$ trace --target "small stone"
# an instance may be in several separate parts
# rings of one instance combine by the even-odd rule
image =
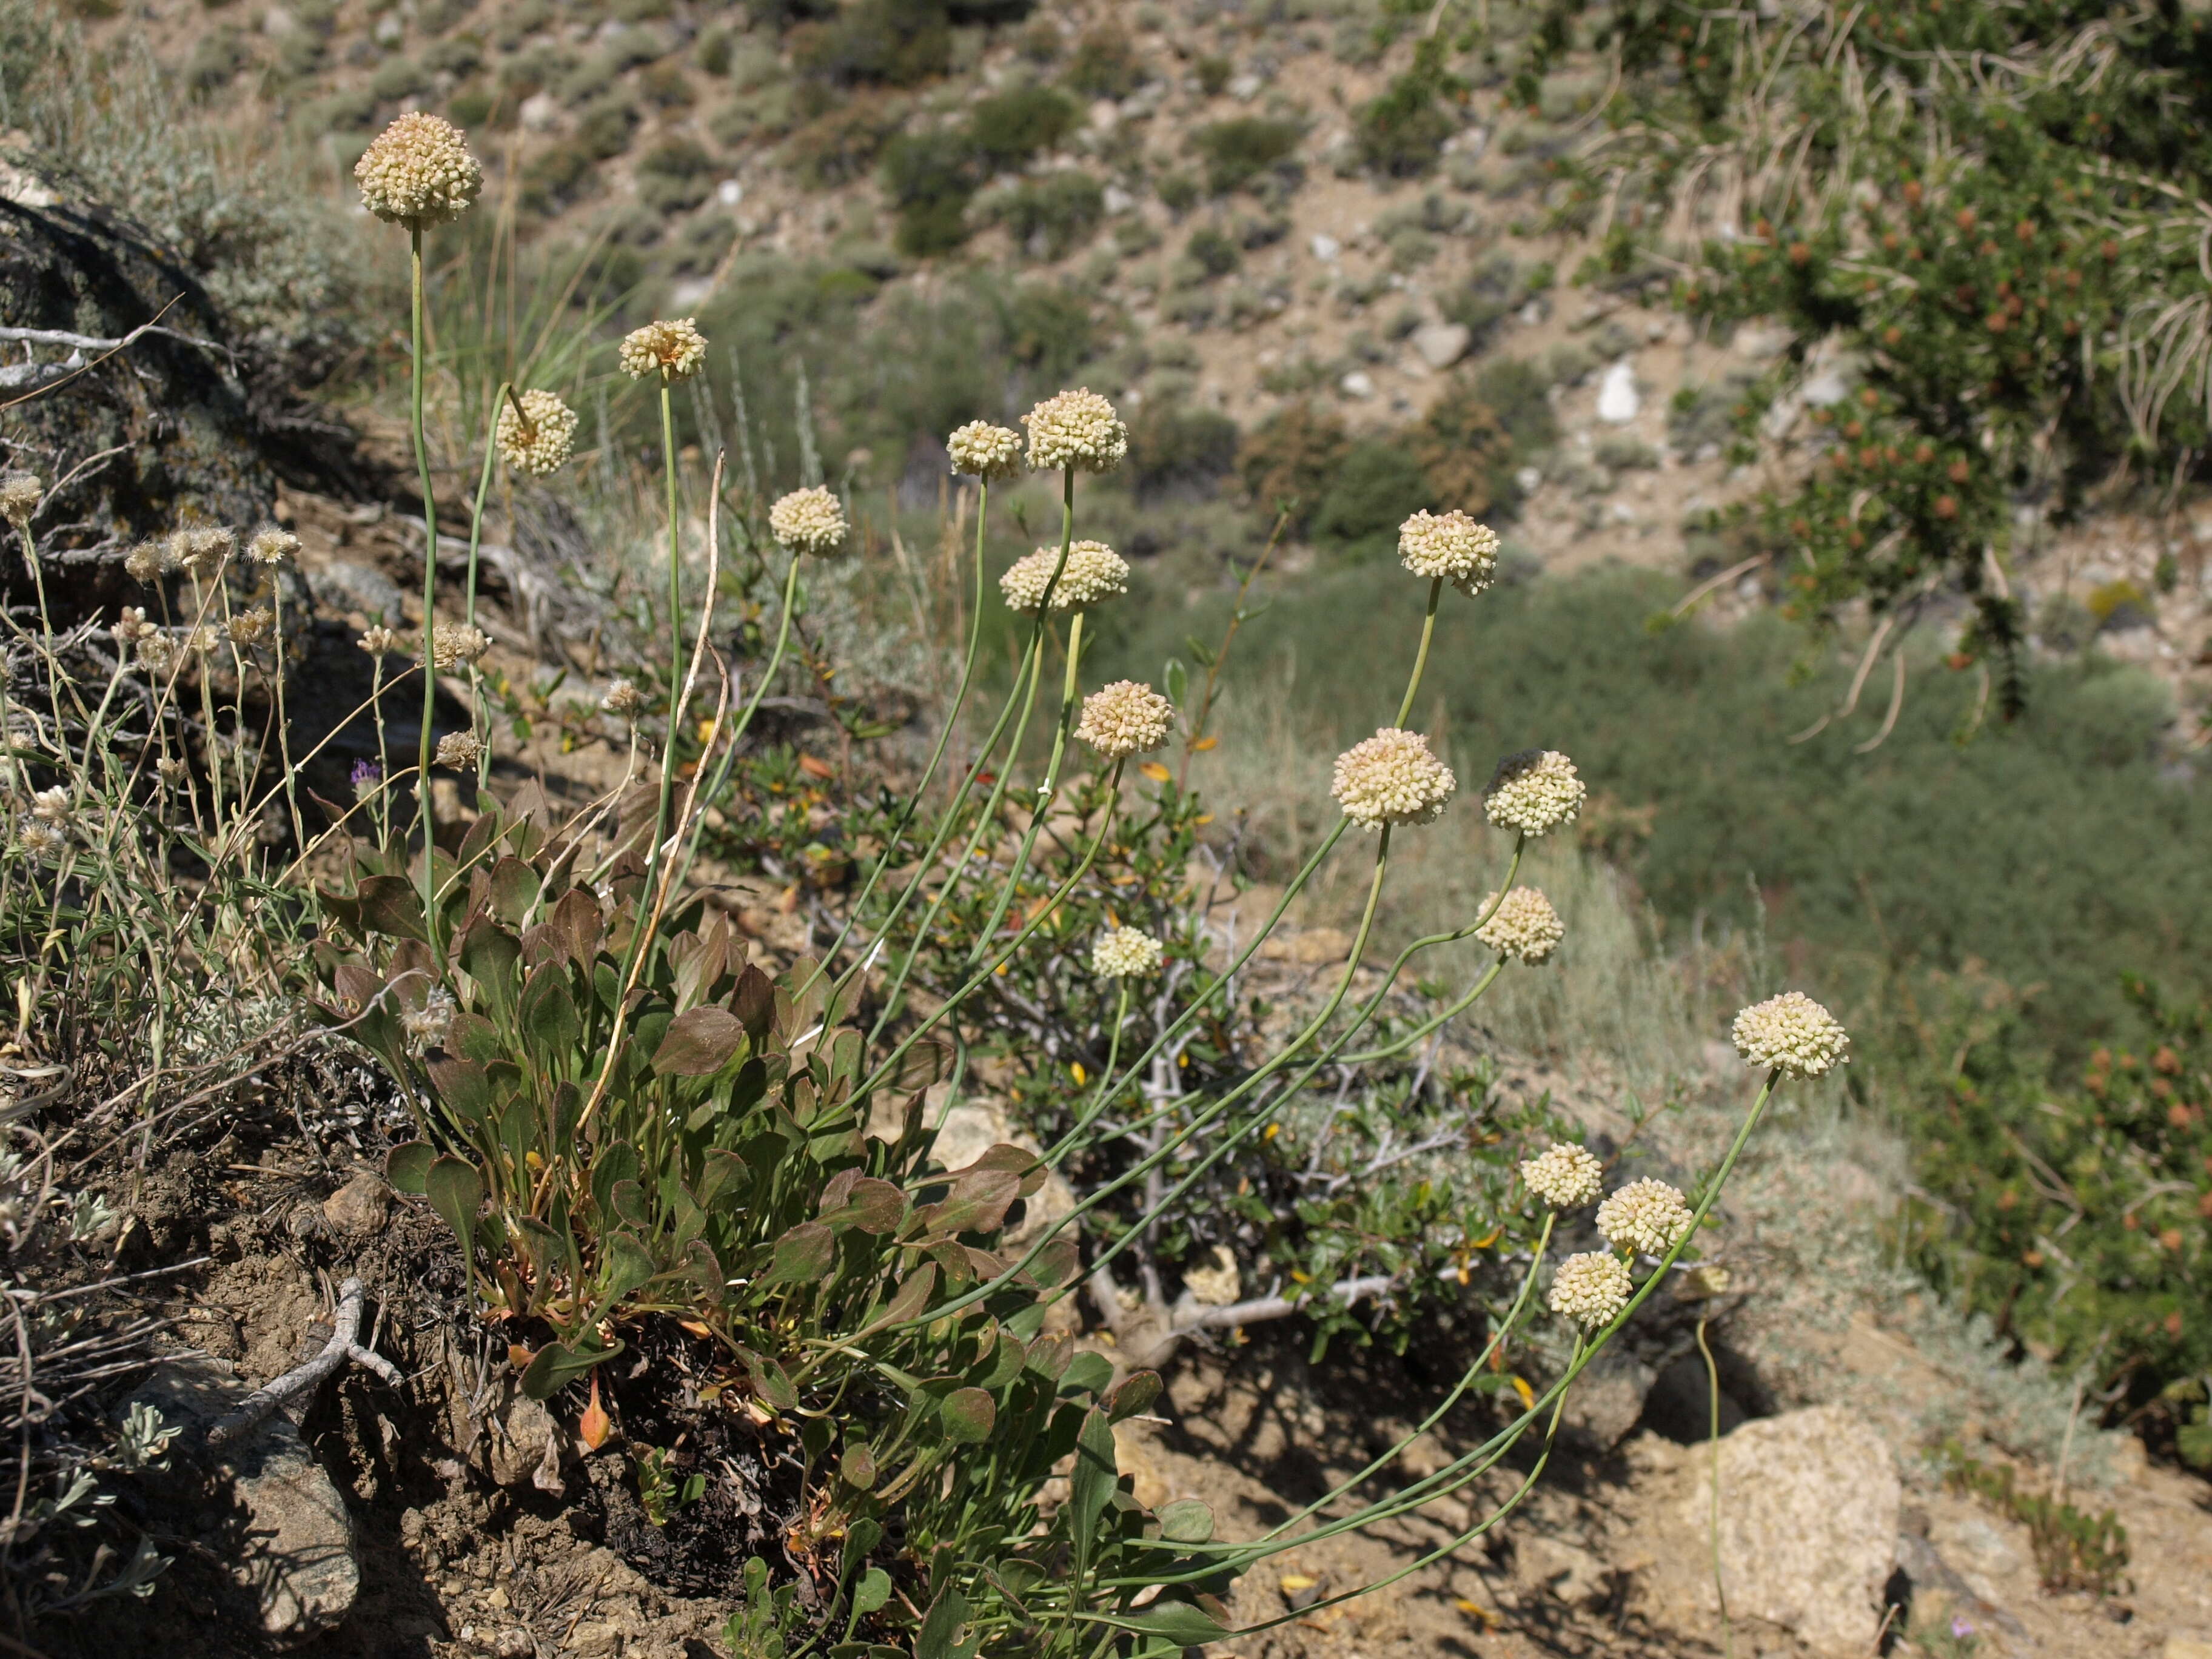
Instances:
[[[1543,476],[1540,470],[1531,465],[1519,468],[1515,474],[1515,483],[1517,489],[1524,495],[1531,494],[1542,485]]]
[[[618,1651],[623,1639],[621,1629],[615,1623],[605,1621],[587,1621],[578,1625],[569,1637],[567,1644],[568,1650],[580,1655],[611,1655]]]
[[[1341,254],[1341,245],[1338,239],[1324,233],[1315,233],[1310,240],[1310,248],[1315,258],[1324,262],[1334,262]]]
[[[2162,1659],[2212,1659],[2212,1637],[2174,1632],[2167,1636],[2163,1650]]]
[[[1424,325],[1413,332],[1412,342],[1420,358],[1432,369],[1443,370],[1457,362],[1466,353],[1472,342],[1472,331],[1466,325],[1456,323],[1438,323]]]
[[[397,624],[402,617],[403,595],[397,583],[384,573],[367,565],[337,560],[307,574],[310,588],[316,600],[335,611],[357,612],[372,619],[381,617],[386,623]]]
[[[1800,392],[1801,402],[1809,406],[1819,408],[1830,407],[1843,402],[1848,394],[1848,388],[1843,377],[1838,372],[1830,368],[1806,382]]]
[[[1360,399],[1365,399],[1375,396],[1376,386],[1372,377],[1364,370],[1354,370],[1343,376],[1340,382],[1340,390],[1347,397]]]
[[[736,208],[744,199],[744,187],[742,182],[735,179],[724,179],[716,185],[716,198],[720,205]]]
[[[504,1610],[511,1605],[511,1600],[507,1591],[502,1587],[495,1586],[489,1591],[486,1599],[490,1606],[495,1608]]]
[[[1128,212],[1135,204],[1135,198],[1127,190],[1117,185],[1108,185],[1103,193],[1102,203],[1104,212],[1110,216]]]
[[[524,100],[518,108],[518,118],[525,130],[535,133],[543,133],[550,131],[559,124],[561,107],[559,100],[548,92],[539,92]]]
[[[1644,1413],[1645,1401],[1656,1377],[1651,1367],[1616,1348],[1607,1348],[1591,1362],[1569,1394],[1562,1420],[1571,1431],[1594,1443],[1600,1451],[1610,1451],[1628,1436]]]
[[[374,1170],[362,1170],[323,1202],[322,1213],[326,1224],[343,1235],[364,1236],[381,1229],[389,1214],[389,1195],[384,1182]]]
[[[1626,360],[1621,360],[1607,369],[1601,386],[1596,412],[1598,418],[1609,423],[1623,424],[1636,419],[1643,406],[1632,368]]]
[[[1236,76],[1227,82],[1226,90],[1231,96],[1240,101],[1249,101],[1258,94],[1265,83],[1261,76],[1249,71]]]
[[[1187,1266],[1182,1275],[1185,1287],[1195,1302],[1206,1306],[1227,1306],[1237,1303],[1241,1294],[1241,1279],[1234,1255],[1224,1245],[1215,1245],[1204,1265]]]

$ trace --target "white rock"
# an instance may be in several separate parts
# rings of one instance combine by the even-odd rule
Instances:
[[[297,27],[295,19],[290,11],[281,6],[271,6],[264,15],[261,21],[262,32],[271,38],[280,38],[289,35]]]
[[[1340,382],[1340,390],[1347,397],[1362,399],[1370,398],[1375,394],[1376,386],[1372,377],[1364,370],[1354,370],[1343,376]]]
[[[1241,101],[1249,101],[1258,94],[1264,83],[1261,76],[1249,71],[1237,75],[1228,82],[1226,89],[1231,96]]]
[[[1188,1266],[1183,1272],[1184,1285],[1194,1302],[1206,1306],[1227,1306],[1237,1303],[1241,1294],[1241,1278],[1234,1255],[1224,1244],[1213,1246],[1206,1265]]]
[[[1849,392],[1841,374],[1830,368],[1804,383],[1800,394],[1802,403],[1814,407],[1829,407],[1843,402]]]
[[[1778,355],[1788,348],[1791,337],[1785,328],[1747,326],[1737,329],[1733,339],[1733,349],[1738,356],[1754,360],[1765,360]]]
[[[560,102],[550,93],[541,91],[525,100],[519,107],[518,118],[526,131],[539,133],[550,131],[557,125],[560,116]]]
[[[373,37],[378,45],[388,47],[398,45],[404,34],[404,23],[397,13],[388,13],[374,26]]]
[[[744,200],[745,188],[738,179],[726,179],[720,181],[716,188],[716,197],[720,204],[729,207],[735,207]]]
[[[1521,467],[1515,475],[1515,483],[1523,495],[1532,494],[1543,483],[1543,477],[1540,470],[1532,465]]]
[[[1547,309],[1545,301],[1540,298],[1529,300],[1517,314],[1517,321],[1523,326],[1538,326],[1546,319]]]
[[[1325,262],[1334,262],[1340,257],[1342,246],[1336,238],[1323,233],[1315,233],[1311,239],[1310,245],[1314,257]]]
[[[1135,205],[1135,199],[1130,192],[1120,185],[1109,184],[1103,191],[1103,207],[1107,215],[1117,215],[1127,212]]]
[[[1422,361],[1433,369],[1443,370],[1458,362],[1466,353],[1472,341],[1472,331],[1466,325],[1456,323],[1434,323],[1418,328],[1411,337],[1413,344]]]
[[[1102,98],[1092,102],[1088,112],[1088,119],[1091,126],[1102,133],[1111,133],[1121,120],[1122,112],[1118,101]]]
[[[1624,358],[1607,370],[1601,387],[1596,412],[1599,419],[1619,425],[1634,420],[1641,411],[1642,403],[1632,365]]]

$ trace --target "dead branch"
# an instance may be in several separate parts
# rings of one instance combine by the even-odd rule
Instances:
[[[333,1322],[333,1334],[325,1347],[313,1358],[252,1394],[237,1409],[209,1428],[205,1439],[210,1446],[217,1449],[243,1437],[295,1395],[312,1395],[327,1377],[349,1364],[358,1364],[374,1371],[387,1382],[397,1386],[402,1379],[398,1368],[358,1340],[364,1304],[364,1285],[356,1276],[342,1282]]]

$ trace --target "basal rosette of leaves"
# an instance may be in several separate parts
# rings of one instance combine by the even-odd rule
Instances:
[[[1773,401],[1801,392],[1816,344],[1850,383],[1847,400],[1811,410],[1810,455],[1752,507],[1796,613],[1824,623],[1855,600],[1896,615],[1945,590],[1966,596],[1976,611],[1965,653],[1994,659],[2008,709],[2020,696],[2011,663],[2023,631],[2002,568],[2021,535],[2081,512],[2093,493],[2130,482],[2167,487],[2198,467],[2212,411],[2212,274],[2202,262],[2203,183],[2212,173],[2202,21],[2185,14],[2049,4],[1984,9],[1917,0],[1894,6],[1710,12],[1671,1],[1628,7],[1603,32],[1624,68],[1612,134],[1582,158],[1576,174],[1586,204],[1620,191],[1610,255],[1584,275],[1631,268],[1639,246],[1688,260],[1676,297],[1694,316],[1722,325],[1757,319],[1784,324],[1796,339],[1789,363],[1737,411],[1744,459],[1774,440],[1759,428]]]
[[[2081,1369],[2113,1417],[2158,1427],[2187,1462],[2212,1468],[2204,1378],[2212,1372],[2212,1009],[2177,1007],[2138,982],[2130,986],[2152,1036],[2142,1049],[2098,1049],[2076,1079],[2054,1086],[2019,1061],[2002,1030],[1967,1045],[1922,1135],[1923,1177],[1948,1212],[1923,1208],[1907,1219],[1926,1265],[2060,1365]]]

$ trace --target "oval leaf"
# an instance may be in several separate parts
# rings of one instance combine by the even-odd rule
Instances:
[[[939,1411],[949,1439],[961,1444],[981,1444],[988,1438],[995,1423],[996,1409],[993,1396],[980,1388],[959,1388],[945,1398]]]
[[[1158,1399],[1162,1386],[1160,1374],[1152,1370],[1139,1370],[1132,1373],[1118,1386],[1114,1389],[1104,1402],[1111,1423],[1120,1423],[1146,1412]]]
[[[830,1228],[818,1222],[806,1222],[790,1229],[775,1243],[771,1266],[761,1282],[765,1285],[813,1282],[827,1275],[836,1258],[836,1236]]]
[[[718,1006],[702,1006],[678,1014],[671,1023],[666,1035],[653,1055],[652,1066],[657,1075],[706,1076],[720,1070],[738,1051],[746,1040],[745,1027],[735,1014]]]
[[[385,1177],[396,1192],[410,1196],[424,1196],[427,1192],[425,1180],[428,1170],[436,1156],[434,1148],[426,1142],[416,1141],[394,1146],[386,1156]]]

